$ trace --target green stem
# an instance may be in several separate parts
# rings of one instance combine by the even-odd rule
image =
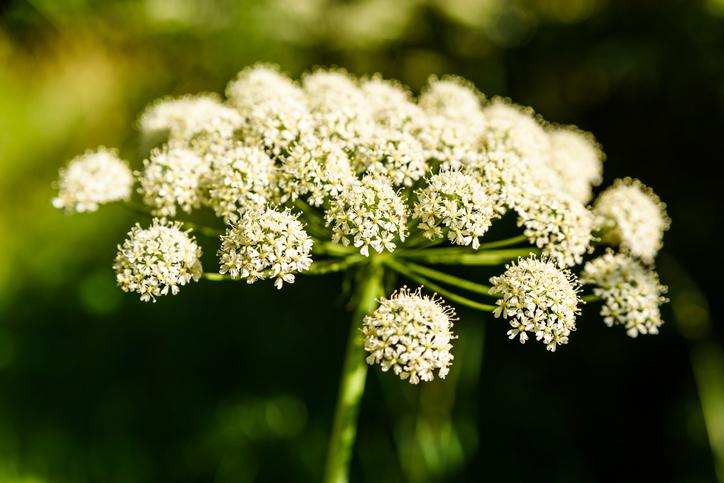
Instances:
[[[496,306],[480,303],[454,293],[415,273],[404,265],[395,261],[391,258],[387,258],[384,263],[395,271],[407,278],[426,287],[455,302],[467,307],[486,312],[492,312]]]
[[[374,310],[377,305],[377,297],[384,295],[383,282],[383,269],[378,260],[373,256],[362,272],[359,280],[356,295],[356,308],[351,323],[342,373],[333,426],[329,442],[324,478],[324,483],[348,483],[352,451],[356,437],[359,408],[365,385],[367,370],[364,354],[362,334],[360,329],[363,317]]]
[[[208,237],[217,238],[224,234],[223,230],[197,224],[193,222],[186,221],[180,220],[185,227],[190,229],[197,233],[201,234]]]
[[[479,249],[483,249],[500,248],[512,246],[526,241],[529,239],[524,235],[517,236],[506,239],[490,242],[480,244]]]
[[[357,248],[336,243],[323,241],[316,241],[313,246],[313,253],[334,256],[341,256],[350,255],[360,252]]]
[[[196,232],[208,237],[216,238],[224,234],[224,230],[222,229],[211,227],[192,222],[178,219],[178,221],[184,225],[187,228],[191,229]],[[132,212],[148,218],[154,218],[154,215],[144,206],[131,202],[127,202],[122,205]]]
[[[367,259],[363,255],[358,254],[349,256],[343,259],[335,259],[316,261],[311,265],[309,269],[303,272],[300,272],[301,275],[320,275],[342,271]]]
[[[588,294],[590,295],[585,295],[580,298],[585,302],[597,302],[602,300],[603,299],[599,296],[594,294]]]
[[[225,274],[215,273],[206,272],[201,276],[205,279],[211,281],[222,281],[233,280],[230,276]]]
[[[419,265],[409,262],[405,263],[407,268],[425,277],[472,292],[486,295],[490,295],[490,291],[491,287],[477,283],[458,277],[424,266]]]
[[[477,252],[465,251],[455,248],[439,248],[441,249],[418,250],[401,250],[394,253],[404,258],[408,258],[423,261],[432,264],[467,265],[476,266],[490,266],[499,265],[517,258],[539,253],[539,250],[534,248],[522,248],[495,250],[486,250]]]
[[[712,452],[717,475],[720,483],[724,483],[724,389],[721,384],[724,379],[724,352],[718,344],[711,340],[705,340],[698,342],[693,342],[690,347],[690,358],[703,415],[704,423]]]

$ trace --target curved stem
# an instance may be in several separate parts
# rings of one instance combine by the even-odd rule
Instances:
[[[491,287],[477,283],[458,277],[424,266],[419,265],[409,262],[405,263],[407,268],[425,277],[472,292],[487,295],[491,295],[490,292]]]
[[[525,235],[519,235],[511,238],[490,242],[480,244],[479,249],[499,248],[512,246],[529,240]]]
[[[224,230],[197,224],[197,223],[181,220],[179,220],[184,226],[196,232],[208,237],[218,238],[224,234]]]
[[[358,412],[366,381],[367,367],[365,360],[362,335],[360,328],[363,317],[377,307],[377,297],[383,295],[383,269],[374,255],[360,274],[356,294],[356,308],[351,322],[333,426],[330,437],[323,482],[328,483],[346,483],[349,478],[349,468],[357,430]]]
[[[216,238],[225,233],[223,229],[206,226],[194,222],[178,219],[178,221],[188,228],[196,232],[208,237]],[[132,212],[148,218],[154,218],[154,216],[145,206],[130,202],[126,202],[122,205]]]
[[[517,258],[533,254],[537,254],[541,251],[535,248],[520,248],[496,250],[486,250],[477,252],[465,251],[455,248],[439,248],[441,249],[419,250],[402,250],[394,253],[404,258],[408,258],[423,261],[432,264],[466,265],[477,266],[488,266],[499,265]]]
[[[408,268],[403,264],[397,262],[390,258],[385,259],[385,264],[395,271],[407,278],[426,287],[459,304],[467,307],[486,312],[492,312],[496,306],[480,303],[469,299],[452,292],[417,274]]]
[[[229,275],[217,273],[206,272],[201,276],[205,279],[211,281],[221,281],[234,280]]]
[[[316,261],[312,264],[308,270],[298,273],[301,275],[320,275],[342,271],[358,263],[360,263],[366,259],[363,255],[357,254],[355,255],[351,255],[343,259],[335,259]]]
[[[588,294],[590,295],[585,295],[580,298],[585,302],[597,302],[602,300],[603,299],[599,296],[594,294]]]
[[[319,254],[334,256],[342,256],[355,254],[360,252],[358,249],[351,246],[347,246],[337,243],[330,242],[326,241],[315,241],[313,248],[313,252]]]

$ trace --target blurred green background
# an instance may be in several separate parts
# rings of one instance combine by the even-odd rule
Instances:
[[[721,315],[721,186],[711,167],[721,163],[724,131],[724,0],[347,0],[27,0],[0,2],[0,483],[169,482],[311,482],[320,480],[349,316],[339,290],[342,278],[304,279],[279,293],[269,284],[196,284],[152,306],[116,290],[110,265],[118,243],[135,219],[120,207],[104,207],[94,215],[68,217],[51,208],[52,183],[62,162],[96,145],[118,146],[127,160],[141,161],[134,119],[145,104],[160,95],[220,90],[239,69],[258,61],[276,62],[294,76],[315,65],[340,65],[357,74],[380,72],[419,89],[430,74],[455,73],[471,79],[486,95],[501,94],[530,105],[551,121],[576,124],[595,133],[607,153],[606,182],[625,175],[640,177],[667,201],[673,222],[659,266],[672,291],[662,335],[629,340],[622,330],[607,329],[595,316],[583,320],[571,345],[554,354],[506,341],[504,324],[462,311],[455,364],[448,382],[411,387],[373,369],[363,403],[352,481],[365,482],[487,481],[586,482],[633,481],[711,482],[724,480],[724,363],[721,327],[711,323]],[[213,267],[213,246],[205,251]]]

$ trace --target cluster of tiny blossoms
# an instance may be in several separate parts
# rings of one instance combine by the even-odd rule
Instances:
[[[100,204],[129,199],[132,191],[133,177],[127,163],[119,158],[117,152],[102,147],[93,151],[89,151],[71,160],[66,168],[61,169],[58,187],[58,194],[53,200],[53,205],[68,212],[92,212],[97,210]]]
[[[139,293],[142,301],[155,301],[160,295],[177,294],[180,286],[187,285],[191,280],[198,281],[202,274],[202,266],[200,260],[203,251],[188,232],[182,231],[180,223],[156,219],[149,228],[143,229],[138,223],[133,227],[125,241],[119,246],[114,265],[119,286],[125,291]]]
[[[653,265],[670,223],[663,202],[639,180],[620,179],[594,199],[594,190],[602,181],[604,153],[592,135],[575,127],[549,124],[531,109],[501,98],[488,99],[469,82],[457,77],[432,78],[417,97],[405,86],[377,75],[359,79],[340,69],[316,69],[293,81],[274,66],[256,65],[241,71],[226,87],[226,98],[206,93],[156,100],[141,114],[138,125],[150,150],[135,173],[113,151],[102,148],[74,159],[60,173],[59,192],[52,204],[67,211],[94,211],[100,204],[123,200],[152,217],[150,228],[133,227],[120,248],[114,265],[120,287],[150,302],[202,277],[200,247],[182,225],[204,224],[202,235],[220,239],[216,274],[206,274],[209,279],[273,280],[278,288],[295,281],[295,273],[327,271],[375,260],[407,277],[419,273],[406,257],[433,264],[424,251],[437,245],[438,260],[447,260],[440,250],[469,257],[492,246],[484,240],[498,218],[513,217],[524,236],[496,242],[514,247],[527,239],[531,256],[508,264],[503,274],[491,279],[492,287],[477,291],[495,297],[495,305],[472,304],[510,322],[509,337],[524,342],[532,336],[552,351],[567,343],[580,311],[579,284],[574,274],[601,243],[616,248],[584,266],[582,279],[602,301],[601,313],[607,325],[624,325],[630,335],[656,333],[662,322],[658,307],[665,299]],[[414,383],[445,376],[450,366],[453,312],[436,299],[404,289],[380,301],[379,309],[364,319],[363,334],[369,361]],[[429,268],[443,284],[461,280]],[[328,258],[313,263],[312,255]]]
[[[269,208],[263,210],[251,210],[245,213],[239,222],[230,227],[222,238],[220,253],[220,273],[228,274],[234,279],[244,278],[250,285],[259,279],[274,278],[276,287],[281,288],[284,282],[293,283],[295,279],[294,272],[304,272],[312,263],[310,256],[312,241],[299,220],[289,210],[279,211]]]
[[[608,326],[623,325],[629,336],[635,337],[639,334],[657,334],[659,328],[663,323],[658,305],[666,301],[666,287],[661,284],[656,273],[628,255],[622,253],[616,254],[609,252],[587,263],[581,275],[581,282],[594,285],[594,293],[602,298],[604,303],[601,309],[601,315]]]
[[[491,278],[493,293],[500,296],[493,316],[508,318],[511,328],[507,333],[511,339],[518,337],[521,343],[525,343],[531,333],[538,340],[543,342],[549,351],[555,351],[557,346],[568,343],[570,333],[576,329],[576,316],[580,311],[578,306],[580,301],[578,296],[579,286],[569,271],[559,269],[552,261],[530,257],[509,265],[502,275]]]
[[[455,338],[452,329],[455,313],[453,309],[442,305],[436,298],[422,295],[419,290],[412,292],[404,288],[388,297],[380,300],[380,305],[373,313],[366,316],[363,321],[364,348],[369,354],[366,361],[370,364],[379,364],[384,373],[390,369],[403,380],[407,379],[414,385],[421,381],[433,381],[435,370],[439,378],[446,378],[453,358],[451,341]]]

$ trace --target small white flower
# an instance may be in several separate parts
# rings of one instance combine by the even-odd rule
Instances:
[[[95,150],[89,151],[72,159],[65,168],[60,169],[58,187],[58,195],[53,200],[53,206],[71,212],[92,212],[97,210],[99,205],[115,201],[126,200],[130,199],[133,182],[133,177],[127,163],[119,158],[116,150],[100,147]]]
[[[222,243],[219,251],[220,261],[220,273],[224,274],[228,273],[233,279],[244,279],[250,284],[256,281],[271,278],[275,279],[274,285],[280,290],[285,283],[293,283],[295,279],[294,273],[306,271],[312,263],[310,255],[313,242],[298,219],[290,210],[278,211],[271,208],[247,211],[236,224],[227,229],[226,234],[222,236]]]
[[[479,139],[480,147],[484,152],[500,151],[513,153],[534,166],[548,164],[551,152],[549,137],[531,109],[522,107],[500,99],[495,99],[483,109],[484,125],[481,130]]]
[[[280,168],[279,187],[281,191],[282,201],[294,200],[298,197],[305,197],[312,206],[322,206],[325,201],[337,197],[345,188],[358,181],[344,150],[336,143],[313,136],[305,136],[300,142],[295,145],[284,159]]]
[[[443,116],[430,114],[419,121],[418,137],[426,153],[426,158],[439,162],[446,168],[459,168],[463,166],[472,166],[476,164],[480,157],[477,141],[479,130],[475,123],[455,122]]]
[[[547,132],[550,140],[551,154],[548,163],[559,179],[561,188],[580,202],[587,203],[592,198],[592,186],[598,186],[602,181],[604,154],[592,134],[579,130],[574,127],[554,127]]]
[[[638,180],[629,178],[615,180],[613,185],[600,194],[593,206],[593,211],[596,216],[596,222],[603,242],[616,246],[647,263],[651,263],[663,244],[664,232],[670,227],[670,220],[666,212],[666,206],[653,191]]]
[[[602,256],[587,263],[581,275],[581,282],[594,285],[594,294],[600,296],[603,300],[601,315],[608,326],[623,325],[630,337],[635,337],[639,334],[657,334],[659,328],[663,323],[658,305],[667,302],[665,295],[667,288],[660,283],[657,273],[645,267],[639,262],[626,254],[614,254],[610,251]]]
[[[498,212],[502,215],[510,208],[518,210],[523,210],[539,200],[539,192],[552,190],[548,175],[550,174],[545,166],[533,164],[512,152],[499,150],[487,152],[466,164],[473,171],[479,174],[481,182],[486,191],[496,202]]]
[[[265,65],[257,65],[240,71],[236,79],[230,82],[226,89],[230,104],[234,106],[245,119],[242,128],[242,137],[250,143],[259,142],[273,156],[282,155],[303,135],[311,130],[312,124],[304,93],[300,87],[274,67]]]
[[[478,91],[473,84],[463,78],[452,76],[448,76],[441,79],[431,78],[420,96],[418,103],[422,109],[433,115],[439,115],[456,122],[465,123],[473,123],[481,118],[481,102],[484,98],[483,94]]]
[[[320,138],[333,140],[339,142],[345,149],[353,150],[367,139],[375,127],[373,111],[364,94],[354,79],[344,71],[319,69],[302,77],[302,85],[312,117],[315,132]]]
[[[566,194],[549,191],[533,190],[530,195],[527,202],[515,208],[519,215],[518,224],[524,226],[524,233],[531,243],[542,249],[543,255],[554,260],[561,266],[571,266],[582,263],[582,258],[590,249],[594,219],[592,213],[581,203]]]
[[[368,103],[375,121],[380,125],[389,129],[408,132],[417,132],[424,121],[426,114],[418,105],[413,102],[412,97],[407,87],[395,81],[383,79],[379,76],[375,76],[370,79],[364,80],[361,85],[361,89]]]
[[[240,114],[234,109],[224,105],[216,94],[199,94],[172,98],[168,97],[159,99],[148,106],[142,114],[139,120],[140,130],[147,135],[168,132],[171,139],[188,140],[196,135],[205,134],[223,138],[228,138],[233,136],[235,130],[242,125],[243,120]]]
[[[214,210],[216,215],[231,223],[236,222],[240,214],[252,207],[263,206],[274,197],[275,168],[274,163],[264,151],[255,147],[247,147],[237,142],[232,144],[229,148],[215,157],[212,163],[211,170],[205,181],[209,185],[208,196],[208,203]]]
[[[496,213],[494,200],[486,193],[484,188],[474,176],[455,170],[444,170],[429,179],[427,185],[416,192],[417,199],[412,216],[420,221],[418,227],[428,239],[438,239],[447,234],[447,238],[454,244],[470,246],[476,250],[479,246],[479,240],[488,230]]]
[[[331,203],[325,215],[326,223],[332,227],[332,241],[357,247],[363,255],[368,256],[370,247],[380,254],[383,250],[392,251],[396,248],[396,240],[404,241],[406,234],[407,211],[403,201],[394,190],[389,180],[382,176],[367,175],[340,193]]]
[[[153,214],[157,216],[172,217],[176,215],[177,207],[188,213],[194,209],[199,208],[204,197],[203,180],[209,171],[209,164],[194,150],[180,142],[174,142],[152,151],[149,158],[144,161],[144,171],[136,174],[139,178],[140,185],[139,192],[143,197],[143,202],[151,208]]]
[[[134,292],[139,294],[142,301],[156,301],[156,297],[169,294],[177,294],[180,286],[184,286],[192,280],[198,281],[202,274],[202,268],[200,260],[202,253],[193,236],[182,230],[179,222],[169,223],[164,220],[154,219],[150,227],[144,230],[137,224],[132,228],[123,244],[118,246],[118,252],[113,267],[116,272],[117,284],[126,292]]]
[[[369,141],[359,147],[354,156],[354,162],[357,172],[367,171],[371,173],[388,177],[392,182],[394,186],[412,186],[414,182],[423,177],[427,169],[426,154],[423,147],[417,139],[407,132],[384,128],[378,128],[371,133]]]
[[[576,329],[575,319],[579,312],[578,284],[568,270],[558,268],[553,262],[533,257],[529,257],[506,266],[506,270],[502,275],[489,279],[492,285],[491,294],[500,296],[493,316],[508,319],[511,327],[508,334],[511,339],[518,338],[522,344],[528,339],[528,334],[534,335],[538,341],[544,343],[549,351],[555,351],[557,346],[568,343],[569,334]]]
[[[454,310],[450,307],[444,306],[435,297],[421,296],[419,287],[415,292],[410,292],[406,287],[388,297],[379,301],[380,305],[375,311],[364,318],[362,329],[365,350],[369,353],[367,360],[368,364],[379,364],[383,372],[391,370],[403,380],[416,384],[422,381],[433,381],[436,370],[439,378],[445,378],[453,359],[451,342],[455,337],[452,332],[453,322],[456,318]]]

